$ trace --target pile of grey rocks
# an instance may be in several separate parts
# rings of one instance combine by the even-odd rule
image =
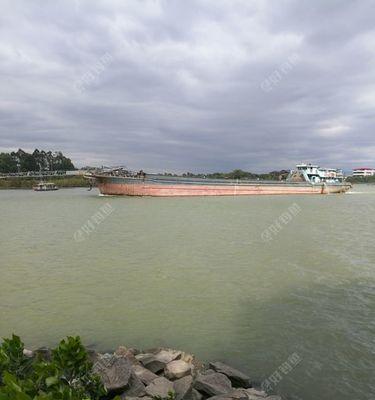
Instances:
[[[167,348],[154,349],[143,352],[121,346],[112,354],[103,354],[95,353],[91,354],[94,364],[93,369],[100,377],[109,394],[108,398],[112,398],[116,395],[120,395],[121,399],[134,400],[148,400],[165,398],[181,400],[281,400],[281,396],[273,395],[268,395],[263,391],[253,388],[250,377],[240,371],[221,362],[212,362],[207,365],[201,364],[193,355]]]

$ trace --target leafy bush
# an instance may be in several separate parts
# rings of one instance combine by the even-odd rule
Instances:
[[[106,392],[98,376],[92,373],[92,364],[88,359],[87,353],[79,337],[68,337],[60,342],[59,346],[52,351],[52,361],[46,361],[40,356],[30,358],[23,355],[24,345],[18,336],[13,335],[11,339],[4,339],[0,349],[0,400],[98,400],[104,396]]]
[[[158,396],[157,394],[157,396],[153,396],[152,399],[155,400],[175,400],[176,398],[176,393],[172,391],[169,391],[167,397]]]

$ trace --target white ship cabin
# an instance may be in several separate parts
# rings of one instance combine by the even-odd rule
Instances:
[[[342,170],[329,168],[322,168],[317,165],[309,164],[303,164],[305,163],[296,165],[297,171],[303,174],[304,178],[308,181],[313,183],[326,182],[331,183],[338,182],[342,182],[344,178]]]

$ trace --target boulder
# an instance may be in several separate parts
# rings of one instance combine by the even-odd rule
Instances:
[[[191,399],[192,397],[193,384],[193,380],[192,376],[188,375],[179,379],[174,382],[174,389],[176,396],[176,400],[182,400]]]
[[[231,382],[234,387],[249,388],[251,387],[251,382],[250,377],[246,375],[240,371],[225,364],[221,362],[213,362],[209,364],[211,368],[217,372],[221,373],[225,375],[229,378]]]
[[[270,400],[280,400],[282,399],[278,396],[268,396],[264,391],[258,390],[252,388],[248,389],[239,388],[239,389],[234,390],[224,395],[215,396],[210,398],[210,400],[263,400],[261,399]]]
[[[182,360],[176,360],[169,362],[164,369],[165,375],[168,379],[178,379],[190,374],[192,366],[186,362]]]
[[[29,358],[33,358],[34,354],[32,350],[29,350],[24,348],[23,350],[23,354],[24,356]]]
[[[237,389],[237,392],[241,392],[245,393],[248,397],[251,396],[256,396],[262,398],[268,398],[267,395],[267,393],[265,391],[256,389],[254,388],[249,388],[247,389]]]
[[[229,392],[231,393],[210,397],[206,400],[249,400],[247,396],[244,394],[240,394],[233,392]]]
[[[146,394],[151,397],[159,396],[165,398],[163,397],[167,397],[170,392],[174,392],[174,386],[172,382],[167,379],[163,377],[158,377],[158,378],[152,381],[146,388]]]
[[[213,396],[226,394],[232,391],[232,386],[230,381],[228,377],[223,374],[215,372],[209,370],[204,374],[198,374],[194,384],[194,388],[200,392],[208,396]]]
[[[124,391],[123,393],[128,396],[133,397],[140,397],[146,395],[145,386],[137,375],[133,371],[131,374],[127,387]]]
[[[132,356],[134,357],[135,355],[139,354],[139,350],[132,348],[128,348],[124,346],[120,346],[116,349],[115,354],[118,355],[127,357]]]
[[[212,369],[204,369],[202,372],[202,374],[206,375],[215,373],[217,372]]]
[[[120,397],[121,400],[152,400],[152,398],[147,396],[139,397],[134,397],[123,394]]]
[[[166,363],[158,359],[157,359],[155,355],[150,353],[146,353],[144,354],[140,354],[135,356],[135,357],[143,366],[149,370],[154,373],[160,372],[161,371],[165,369]]]
[[[87,355],[89,360],[93,365],[96,362],[99,357],[99,353],[92,349],[86,349]]]
[[[201,400],[203,399],[203,395],[195,389],[193,387],[192,392],[191,399],[194,400]]]
[[[107,354],[99,356],[93,367],[93,372],[99,375],[103,384],[108,391],[113,391],[117,392],[122,390],[126,388],[129,383],[130,377],[131,377],[132,367],[130,362],[127,358],[115,355]]]
[[[134,349],[128,349],[124,346],[120,346],[116,349],[115,354],[116,355],[128,358],[129,360],[133,365],[140,364],[140,363],[135,357],[135,355],[137,351]]]
[[[180,358],[183,352],[171,349],[162,349],[156,353],[155,356],[157,359],[167,364],[170,363],[170,362]]]
[[[193,355],[189,353],[182,352],[182,353],[179,358],[180,359],[186,362],[190,363],[194,363],[196,360],[194,356],[195,355]]]
[[[130,352],[134,354],[135,355],[136,355],[140,354],[140,350],[135,348],[128,348],[128,352]]]
[[[159,352],[165,348],[162,347],[158,347],[154,348],[149,348],[141,352],[142,353],[146,354],[150,353],[155,355]]]
[[[158,375],[155,374],[141,365],[133,365],[133,371],[138,377],[145,385],[149,385],[151,382],[157,378],[158,378]]]
[[[194,370],[198,371],[203,369],[204,365],[202,362],[195,358],[195,356],[189,353],[182,352],[181,356],[178,358],[192,365]]]
[[[209,398],[209,400],[259,400],[266,399],[268,400],[269,398],[265,392],[256,390],[252,388],[250,389],[237,389],[223,395],[214,396]]]
[[[128,350],[125,346],[119,346],[115,351],[115,355],[122,356],[126,355],[126,354]]]
[[[40,358],[45,361],[50,362],[52,358],[52,353],[50,349],[46,347],[41,347],[34,351],[36,356]]]

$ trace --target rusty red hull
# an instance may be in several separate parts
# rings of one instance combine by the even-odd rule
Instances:
[[[225,182],[217,183],[213,182],[191,181],[187,182],[174,180],[170,182],[163,179],[159,182],[158,180],[143,180],[135,178],[107,177],[96,177],[98,188],[102,194],[109,195],[146,196],[166,197],[187,196],[233,196],[256,195],[276,195],[299,194],[315,194],[344,193],[350,188],[350,184],[321,184],[317,185],[306,183],[288,183],[284,182],[266,183],[243,183],[233,184]]]

